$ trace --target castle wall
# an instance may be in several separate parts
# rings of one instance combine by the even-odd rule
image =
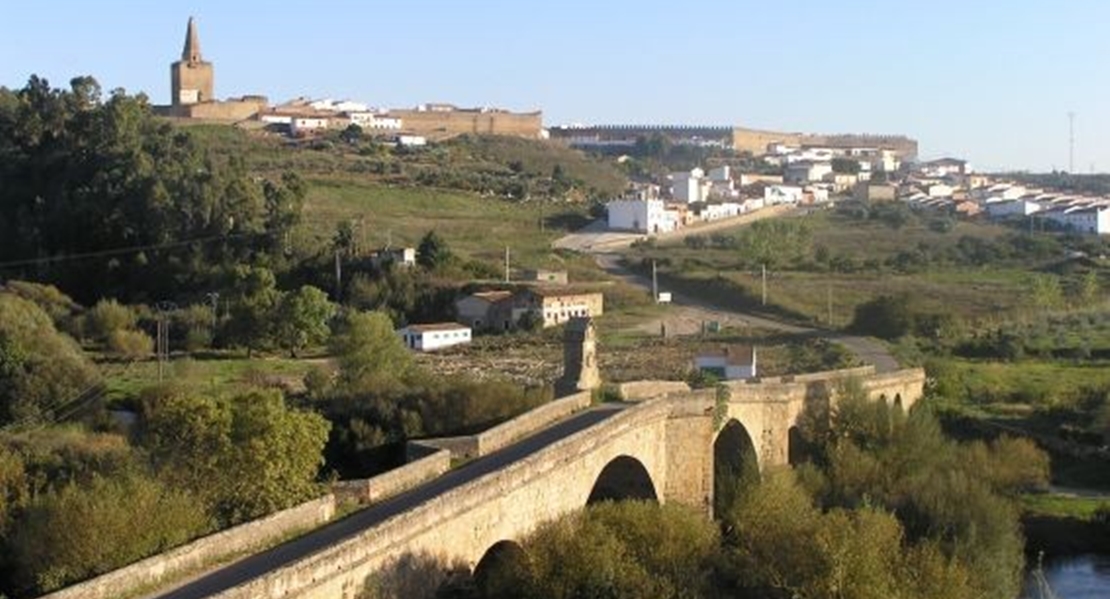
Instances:
[[[162,116],[230,123],[251,119],[267,107],[267,99],[260,97],[247,99],[212,102],[207,102],[195,104],[160,106],[155,107],[155,113]]]
[[[914,161],[918,157],[918,144],[916,140],[899,135],[839,134],[832,135],[779,132],[736,127],[733,131],[733,149],[738,152],[749,152],[756,155],[765,153],[768,145],[772,143],[780,143],[796,146],[820,146],[836,148],[863,147],[875,147],[895,151],[903,161]]]
[[[536,139],[540,138],[543,126],[542,121],[542,112],[520,113],[466,110],[434,111],[400,110],[390,109],[390,116],[401,119],[403,132],[426,137],[432,140],[440,140],[464,134],[485,134],[522,137]]]

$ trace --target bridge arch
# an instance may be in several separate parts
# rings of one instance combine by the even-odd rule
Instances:
[[[746,428],[740,420],[734,418],[728,421],[717,435],[713,445],[713,506],[714,514],[723,513],[734,501],[743,485],[749,483],[754,479],[758,479],[759,473],[758,455],[751,437]]]
[[[474,567],[473,580],[476,589],[481,597],[491,598],[512,596],[512,591],[516,585],[516,581],[527,566],[529,558],[526,550],[518,543],[511,540],[502,540],[491,546]]]
[[[639,459],[626,455],[620,455],[609,462],[602,470],[594,483],[587,501],[587,505],[603,501],[642,500],[659,501],[656,486],[648,470]]]

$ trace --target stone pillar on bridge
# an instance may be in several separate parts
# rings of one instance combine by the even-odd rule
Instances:
[[[596,388],[600,385],[600,377],[597,359],[596,338],[595,327],[590,317],[573,317],[566,323],[564,333],[564,373],[556,383],[556,395],[563,396]]]

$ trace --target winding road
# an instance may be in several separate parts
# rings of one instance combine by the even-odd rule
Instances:
[[[672,308],[663,320],[645,325],[655,332],[665,323],[668,333],[682,335],[695,334],[701,330],[701,323],[711,321],[744,325],[796,335],[812,335],[827,339],[846,347],[864,363],[874,365],[877,372],[890,372],[900,369],[899,364],[884,344],[875,339],[794,324],[767,317],[744,313],[720,307],[695,297],[672,292]],[[651,290],[650,280],[623,267],[621,253],[635,241],[644,238],[643,234],[615,232],[606,230],[604,221],[598,220],[579,231],[556,240],[553,245],[556,249],[568,249],[592,254],[600,267],[615,278]],[[797,209],[780,206],[753,212],[741,216],[688,227],[655,237],[663,241],[680,240],[686,236],[741,226],[766,218],[793,214]]]

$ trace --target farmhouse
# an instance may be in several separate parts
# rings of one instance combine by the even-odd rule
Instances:
[[[603,313],[603,293],[580,291],[567,288],[535,288],[526,290],[515,298],[516,307],[531,313],[537,317],[545,328],[567,322],[571,317],[597,317]]]
[[[486,291],[471,294],[456,300],[455,304],[456,314],[459,321],[468,325],[476,330],[509,330],[515,327],[516,323],[513,312],[513,293],[509,291]]]

